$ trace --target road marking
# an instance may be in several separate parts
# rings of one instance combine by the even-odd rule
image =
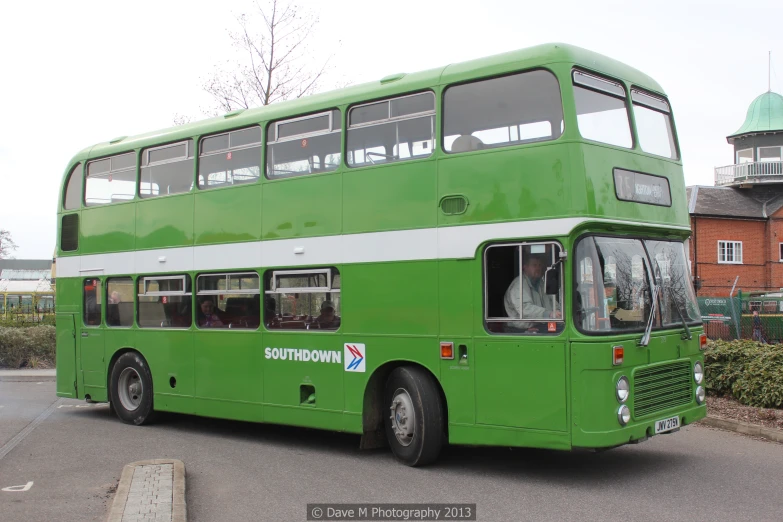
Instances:
[[[28,484],[23,485],[7,487],[8,488],[3,488],[0,491],[9,492],[22,492],[29,491],[33,485],[34,484],[33,480],[26,483]]]
[[[55,401],[43,412],[34,420],[31,422],[14,437],[8,442],[0,448],[0,461],[17,445],[39,424],[45,420],[56,408],[60,404],[63,399],[61,398]]]

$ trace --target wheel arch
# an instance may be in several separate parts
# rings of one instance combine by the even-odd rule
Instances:
[[[362,435],[360,445],[360,449],[372,449],[388,446],[384,430],[384,413],[387,409],[383,402],[384,389],[389,376],[394,369],[401,367],[417,367],[429,374],[437,385],[438,390],[443,407],[445,440],[448,440],[448,405],[444,390],[437,376],[426,366],[410,360],[393,360],[385,363],[375,369],[367,382],[364,392],[362,414]]]

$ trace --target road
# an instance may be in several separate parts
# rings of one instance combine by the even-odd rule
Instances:
[[[126,426],[110,415],[108,407],[54,397],[54,383],[0,382],[0,489],[34,482],[28,491],[0,492],[0,518],[5,522],[105,520],[123,465],[135,461],[157,458],[180,458],[186,465],[189,521],[305,520],[307,502],[476,503],[479,521],[556,520],[755,520],[781,520],[783,516],[783,445],[693,425],[671,435],[655,437],[645,443],[601,453],[565,453],[522,449],[449,447],[436,465],[418,470],[397,464],[386,450],[358,451],[358,436],[284,427],[222,421],[179,415],[165,415],[155,426],[141,427]]]

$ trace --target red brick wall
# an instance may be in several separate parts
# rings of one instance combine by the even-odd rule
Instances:
[[[691,242],[691,257],[693,264],[693,275],[701,281],[701,287],[696,294],[700,296],[725,296],[729,295],[736,276],[740,276],[736,289],[742,288],[743,292],[777,290],[781,287],[771,287],[771,281],[779,280],[767,273],[772,270],[770,261],[770,241],[767,232],[768,226],[766,221],[759,221],[709,218],[691,216],[692,235]],[[718,240],[742,241],[743,258],[742,264],[718,264]],[[776,225],[778,234],[783,239],[783,220],[769,227],[771,231]],[[778,262],[777,245],[772,253]],[[774,266],[781,271],[779,275],[783,276],[783,266]]]
[[[776,291],[783,287],[783,263],[780,262],[780,244],[783,243],[783,208],[769,218],[767,229],[767,240],[769,252],[769,256],[767,262],[767,276],[769,287]]]

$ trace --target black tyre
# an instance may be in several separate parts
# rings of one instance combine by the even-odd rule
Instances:
[[[390,375],[385,387],[384,404],[389,410],[384,413],[386,435],[393,453],[398,460],[410,466],[419,466],[428,464],[436,460],[446,440],[444,427],[445,415],[438,384],[432,375],[419,367],[410,366],[396,368]]]
[[[136,352],[126,352],[118,358],[111,370],[110,389],[110,401],[118,417],[125,423],[137,425],[147,424],[152,422],[154,416],[152,379],[150,370],[144,358]]]

